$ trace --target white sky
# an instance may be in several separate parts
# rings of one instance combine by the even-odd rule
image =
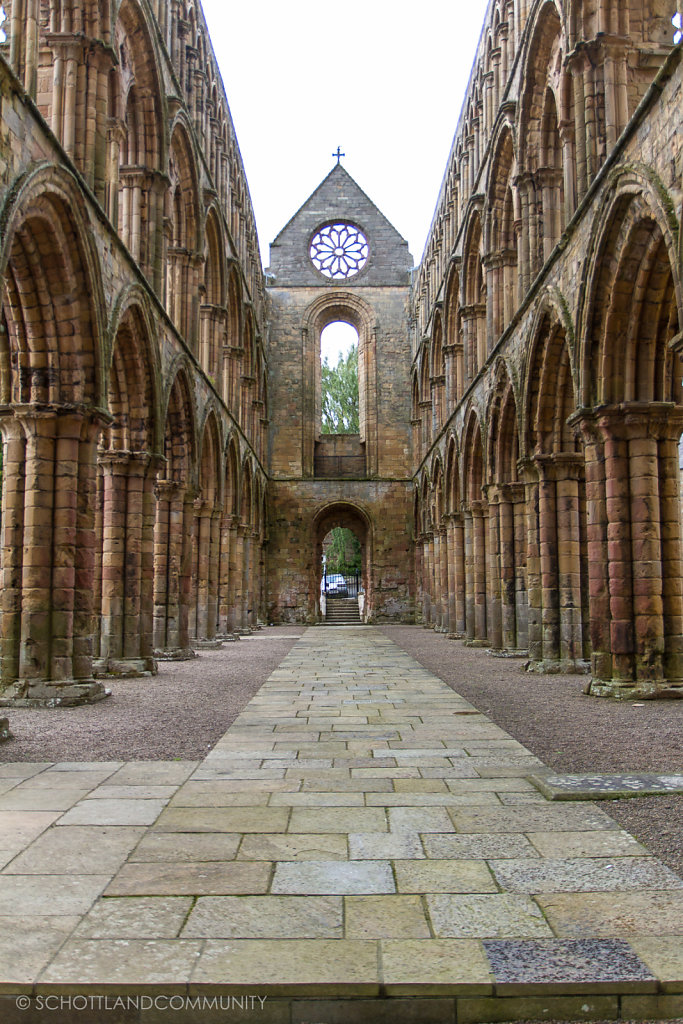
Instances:
[[[337,162],[331,154],[341,145],[343,166],[407,240],[416,265],[420,259],[436,204],[488,0],[345,0],[336,4],[318,0],[252,0],[248,2],[201,0],[221,70],[252,197],[264,266],[269,265],[269,244]]]

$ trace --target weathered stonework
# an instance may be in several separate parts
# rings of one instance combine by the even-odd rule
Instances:
[[[422,265],[413,290],[413,391],[418,599],[424,622],[501,653],[527,652],[531,671],[590,671],[589,693],[628,698],[683,694],[679,440],[683,426],[680,351],[683,321],[680,226],[682,205],[681,46],[672,49],[674,2],[491,3]]]
[[[406,244],[339,163],[272,243],[268,285],[271,434],[269,455],[271,472],[268,559],[269,617],[276,620],[316,622],[322,617],[319,599],[323,537],[334,525],[348,526],[360,538],[363,551],[364,621],[409,620],[413,618],[411,557],[412,527],[410,468],[408,296],[412,261]],[[320,335],[327,324],[338,321],[351,322],[359,334],[359,374],[360,436],[321,436]],[[370,245],[366,266],[346,280],[327,279],[309,259],[309,242],[320,226],[333,221],[351,222],[362,230]]]
[[[349,525],[362,540],[365,620],[416,620],[500,656],[525,657],[530,671],[589,671],[589,693],[622,697],[669,697],[683,694],[683,585],[679,453],[683,416],[681,46],[673,47],[674,0],[491,0],[423,260],[414,272],[407,244],[339,164],[272,243],[271,265],[264,277],[242,162],[201,10],[192,0],[93,0],[22,4],[6,1],[6,42],[0,45],[0,261],[3,283],[0,335],[0,428],[3,440],[1,550],[0,705],[67,705],[106,697],[103,676],[155,672],[157,657],[190,657],[195,644],[236,636],[263,620],[318,621],[322,538],[333,525]],[[348,320],[359,331],[361,434],[352,438],[321,437],[319,340],[326,324]],[[351,223],[368,241],[367,259],[352,277],[329,279],[309,258],[309,242],[326,224]]]
[[[252,209],[226,101],[201,12],[194,4],[126,1],[86,3],[5,4],[7,40],[0,55],[0,254],[4,281],[0,360],[0,428],[3,434],[1,704],[62,706],[101,699],[109,693],[94,676],[156,672],[155,651],[191,654],[193,641],[253,625],[265,606],[260,567],[265,525],[265,400],[264,295]]]

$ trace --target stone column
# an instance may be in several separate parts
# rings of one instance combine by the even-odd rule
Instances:
[[[220,518],[219,525],[219,561],[218,584],[217,632],[220,637],[227,636],[231,632],[230,613],[230,573],[232,526],[232,516],[223,513]]]
[[[488,563],[487,612],[486,616],[490,645],[493,650],[499,651],[503,649],[502,617],[501,570],[501,514],[500,493],[498,487],[488,486],[487,490],[488,512],[488,540],[487,547]]]
[[[517,650],[522,651],[528,651],[528,604],[527,581],[527,543],[528,539],[527,524],[526,489],[525,484],[520,482],[509,486],[513,501],[515,588],[517,642]]]
[[[463,514],[464,521],[463,528],[463,543],[464,555],[463,559],[464,575],[464,592],[465,634],[468,643],[474,642],[476,636],[475,623],[475,591],[474,568],[474,530],[472,509],[467,508]]]
[[[207,639],[215,639],[218,625],[218,604],[220,561],[220,526],[222,518],[222,510],[219,506],[213,509],[210,522],[209,565],[207,600]]]
[[[242,575],[240,619],[242,629],[249,631],[250,585],[251,541],[251,525],[243,522],[240,526],[240,532],[242,539]]]
[[[24,468],[26,464],[26,438],[20,422],[9,411],[3,411],[0,421],[3,442],[2,505],[1,527],[2,549],[2,587],[1,592],[2,606],[0,652],[1,679],[0,696],[8,691],[19,678],[19,655],[21,632],[22,604],[22,582],[24,518]]]
[[[16,407],[0,419],[4,445],[2,540],[2,704],[60,706],[97,701],[108,694],[92,676],[92,634],[94,571],[94,539],[95,443],[102,421],[95,412],[56,408],[37,410],[30,406]]]
[[[213,505],[199,497],[195,502],[196,544],[195,583],[195,594],[196,606],[193,618],[196,638],[202,640],[208,639],[209,571],[211,536],[211,523],[213,512]]]
[[[440,554],[441,558],[440,575],[440,589],[439,593],[440,601],[440,631],[449,633],[450,627],[449,600],[449,577],[448,554],[448,533],[447,524],[444,518],[443,524],[440,527],[439,531],[440,539]]]
[[[474,646],[489,646],[487,627],[487,592],[488,556],[486,538],[488,530],[488,507],[485,501],[475,501],[471,505],[473,538],[472,543],[473,555],[474,637]]]
[[[431,565],[430,550],[431,534],[425,533],[421,538],[423,552],[422,569],[423,615],[423,625],[426,627],[430,626],[432,621],[432,610],[431,601],[432,597],[431,582]]]
[[[658,449],[660,476],[660,494],[663,584],[662,590],[664,637],[664,673],[667,680],[683,680],[683,580],[681,574],[681,567],[683,563],[683,546],[681,532],[681,519],[679,453],[679,425],[674,417],[661,429],[658,441]]]
[[[178,481],[161,479],[156,482],[157,508],[155,530],[154,624],[154,638],[155,656],[178,659],[190,657],[192,652],[186,641],[181,643],[182,595],[182,572],[184,537],[184,509],[185,485]]]
[[[462,513],[455,513],[453,517],[454,533],[454,561],[455,623],[455,633],[461,638],[465,636],[466,630],[465,592],[466,584],[465,559],[465,542],[464,519]]]
[[[131,675],[152,673],[157,670],[152,655],[153,559],[153,536],[154,514],[153,480],[149,455],[120,451],[100,451],[99,459],[103,474],[103,542],[100,671]]]
[[[681,690],[683,679],[679,673],[682,625],[680,604],[681,570],[680,530],[677,494],[679,479],[677,444],[683,424],[683,410],[669,403],[629,403],[584,414],[574,420],[584,438],[586,457],[593,678],[589,690],[597,695],[656,697],[668,691]],[[595,518],[604,507],[605,530],[596,538]],[[672,675],[666,676],[667,666],[671,666]]]
[[[414,562],[415,584],[415,621],[419,623],[421,615],[423,617],[424,600],[423,587],[423,550],[421,537],[417,536],[414,539]]]
[[[441,576],[441,538],[439,528],[437,524],[434,529],[431,546],[432,580],[433,625],[437,631],[441,630],[442,611]]]
[[[498,515],[499,519],[499,540],[501,611],[501,637],[502,647],[505,651],[512,652],[518,650],[516,594],[516,553],[513,502],[513,484],[502,484],[499,489]]]
[[[519,460],[518,469],[523,479],[525,491],[524,528],[526,540],[526,582],[527,604],[527,636],[530,668],[543,661],[542,614],[542,599],[539,526],[539,483],[538,468],[534,459]]]
[[[182,529],[179,588],[180,596],[178,630],[178,646],[181,651],[190,651],[190,615],[193,598],[193,554],[196,548],[194,504],[196,493],[193,489],[187,488],[184,493],[182,505]]]
[[[558,571],[559,579],[559,656],[562,669],[566,671],[577,667],[581,668],[583,663],[582,564],[582,535],[580,485],[584,472],[584,461],[582,456],[571,453],[557,453],[553,458],[556,491]]]
[[[548,456],[537,456],[535,460],[538,473],[538,546],[540,563],[542,664],[544,668],[550,663],[559,661],[559,596],[556,488]]]

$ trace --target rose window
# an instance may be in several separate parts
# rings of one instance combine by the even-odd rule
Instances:
[[[316,232],[310,244],[310,258],[315,267],[328,278],[342,280],[352,277],[362,269],[367,261],[369,249],[367,239],[360,229],[349,223],[341,222],[326,225]]]

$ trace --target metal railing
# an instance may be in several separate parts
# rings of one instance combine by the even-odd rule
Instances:
[[[344,597],[357,598],[362,588],[361,575],[359,570],[354,574],[349,574],[327,573],[323,575],[321,591],[328,597]]]

